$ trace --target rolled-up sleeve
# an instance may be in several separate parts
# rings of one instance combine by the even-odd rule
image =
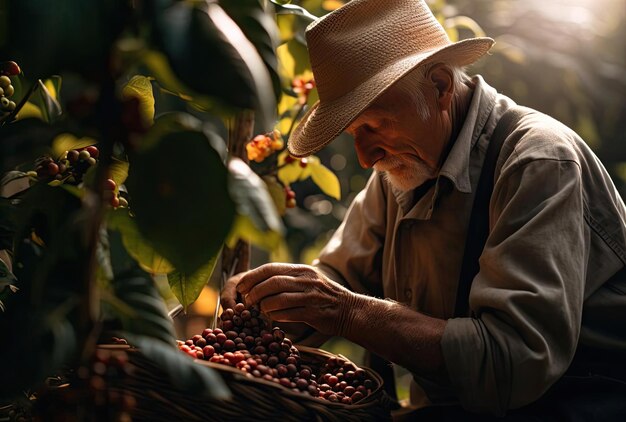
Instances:
[[[366,294],[373,294],[380,290],[382,265],[382,249],[385,232],[385,193],[380,176],[374,172],[370,178],[365,189],[358,194],[352,203],[342,223],[320,254],[319,258],[314,264],[328,276],[336,281],[348,286],[355,292]]]
[[[525,405],[539,398],[567,369],[575,352],[580,330],[586,268],[587,240],[589,231],[585,221],[580,166],[573,160],[541,159],[517,164],[504,170],[496,184],[490,206],[491,231],[480,260],[480,271],[473,282],[470,294],[471,318],[457,318],[449,320],[442,339],[442,349],[450,380],[464,407],[469,410],[500,415],[511,409]]]

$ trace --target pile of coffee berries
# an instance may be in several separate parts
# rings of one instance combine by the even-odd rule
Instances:
[[[246,146],[246,150],[249,161],[261,162],[263,161],[274,152],[283,149],[284,145],[281,134],[277,129],[272,132],[255,136]]]
[[[85,148],[66,151],[57,161],[48,156],[39,157],[35,162],[36,168],[36,175],[39,180],[51,181],[52,180],[61,180],[65,183],[76,185],[81,183],[84,175],[92,166],[96,165],[99,154],[98,148],[94,146],[89,146]]]
[[[324,375],[320,377],[320,396],[332,402],[341,402],[347,404],[355,403],[361,400],[372,392],[376,387],[375,382],[369,377],[364,369],[358,368],[355,364],[340,357],[330,357],[320,370]]]
[[[285,335],[284,331],[277,327],[270,329],[254,307],[247,309],[242,303],[238,303],[234,309],[226,308],[220,317],[222,328],[208,329],[186,341],[178,341],[178,348],[191,357],[238,368],[251,376],[277,383],[296,392],[300,392],[331,401],[347,404],[356,403],[371,393],[376,384],[368,377],[366,371],[357,367],[354,363],[340,358],[332,357],[321,366],[303,361],[298,350]]]

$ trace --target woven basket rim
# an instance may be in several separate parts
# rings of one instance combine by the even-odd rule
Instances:
[[[292,399],[305,400],[330,407],[339,408],[359,409],[368,407],[375,401],[378,394],[383,388],[383,380],[378,373],[367,367],[363,366],[357,367],[365,370],[369,376],[375,379],[377,387],[369,394],[356,404],[346,404],[338,402],[332,402],[319,397],[314,397],[303,392],[296,392],[275,382],[256,377],[237,368],[226,365],[199,359],[192,360],[197,364],[205,366],[218,371],[222,371],[228,373],[239,380],[250,383],[262,385],[275,389],[281,393]],[[322,349],[301,345],[295,344],[295,346],[301,353],[326,357],[339,357],[347,361],[352,361],[341,354],[334,354]],[[113,350],[124,350],[128,352],[142,352],[139,348],[121,344],[101,344],[98,348]]]

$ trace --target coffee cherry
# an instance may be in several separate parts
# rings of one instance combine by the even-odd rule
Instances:
[[[237,303],[234,308],[234,312],[238,315],[241,315],[245,310],[245,305],[242,303]],[[247,311],[248,313],[250,312],[248,311]]]
[[[0,96],[0,105],[4,110],[8,110],[10,102],[10,100],[6,97],[2,96],[1,98]]]
[[[111,180],[110,178],[105,180],[103,188],[106,190],[113,191],[117,188],[117,186],[116,182],[112,179]]]
[[[78,157],[79,160],[86,160],[91,157],[90,152],[85,149],[84,149],[80,151]]]
[[[89,146],[84,149],[90,154],[90,156],[97,159],[99,156],[99,151],[97,147],[93,146]]]
[[[48,175],[53,176],[57,175],[59,171],[59,167],[56,163],[52,162],[47,165],[47,171]]]
[[[21,70],[17,63],[13,61],[5,61],[7,62],[2,62],[0,65],[0,74],[2,75],[13,76],[17,75],[21,73]]]
[[[75,163],[79,158],[80,153],[76,150],[70,150],[67,154],[67,159],[68,159],[70,163]]]
[[[0,87],[6,90],[7,87],[11,85],[11,80],[8,76],[4,75],[3,75],[1,76],[0,77]]]
[[[89,166],[92,166],[96,164],[96,159],[92,157],[88,157],[90,158],[87,158],[86,162],[87,162]]]
[[[10,97],[13,96],[14,92],[14,88],[13,85],[9,85],[8,87],[4,88],[4,94],[6,97]]]

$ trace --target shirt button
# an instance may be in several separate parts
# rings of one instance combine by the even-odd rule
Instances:
[[[405,297],[407,300],[411,300],[412,298],[412,290],[410,288],[406,288],[404,292],[405,296]]]

